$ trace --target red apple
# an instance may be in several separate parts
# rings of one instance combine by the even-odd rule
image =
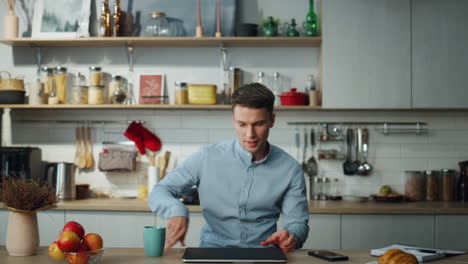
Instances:
[[[66,258],[64,254],[59,248],[56,241],[49,246],[48,251],[48,255],[53,259],[57,261],[62,261]]]
[[[73,252],[79,249],[80,245],[81,245],[80,240],[80,239],[76,233],[69,231],[63,231],[59,236],[57,242],[57,244],[59,248],[62,252]]]
[[[88,262],[89,258],[87,251],[87,250],[81,243],[80,245],[76,252],[74,253],[67,254],[66,258],[70,264],[85,264]]]
[[[103,248],[103,240],[101,236],[95,233],[88,233],[83,239],[83,245],[90,251],[92,251]]]
[[[66,223],[62,231],[71,231],[75,233],[79,236],[80,240],[82,239],[85,233],[85,231],[83,227],[78,223],[74,221],[70,221]]]

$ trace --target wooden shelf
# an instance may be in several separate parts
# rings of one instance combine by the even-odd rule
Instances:
[[[113,104],[95,105],[35,105],[15,104],[9,105],[5,104],[1,105],[0,103],[0,108],[23,109],[108,109],[123,110],[146,109],[187,110],[230,110],[232,105],[167,105],[151,104],[129,105],[117,105]],[[304,106],[279,106],[274,108],[279,111],[288,110],[320,110],[320,107]]]
[[[321,44],[321,37],[220,37],[222,38],[208,37],[199,38],[193,37],[105,37],[101,38],[95,37],[90,38],[56,39],[24,38],[14,38],[10,39],[0,38],[0,43],[14,47],[29,47],[33,46],[40,47],[122,47],[129,44],[135,47],[218,47],[222,45],[226,47],[319,47]]]

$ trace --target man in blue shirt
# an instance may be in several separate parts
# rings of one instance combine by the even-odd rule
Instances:
[[[275,245],[286,252],[302,247],[308,235],[308,207],[305,188],[305,182],[300,164],[284,151],[268,142],[269,130],[273,127],[275,120],[273,109],[275,95],[266,87],[258,82],[241,86],[232,94],[232,122],[238,138],[203,147],[170,172],[162,181],[153,188],[149,198],[149,206],[157,215],[167,220],[166,247],[170,248],[179,241],[185,247],[184,238],[187,231],[189,211],[176,197],[187,187],[197,185],[203,215],[206,223],[202,229],[200,247],[254,247]],[[282,213],[284,229],[277,232],[277,220]]]

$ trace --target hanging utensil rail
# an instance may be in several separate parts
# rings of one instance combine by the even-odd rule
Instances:
[[[426,122],[388,122],[366,121],[358,121],[354,122],[346,121],[330,121],[332,122],[325,121],[320,122],[287,122],[288,125],[302,126],[315,125],[336,125],[359,126],[367,126],[365,125],[374,126],[382,126],[374,129],[376,131],[385,135],[396,134],[417,134],[415,135],[428,134],[429,130]]]

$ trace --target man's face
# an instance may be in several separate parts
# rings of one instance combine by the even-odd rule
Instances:
[[[259,109],[244,107],[246,106],[236,105],[233,111],[233,123],[240,145],[245,149],[254,155],[254,160],[260,160],[265,157],[267,149],[267,141],[269,134],[269,130],[274,126],[275,116],[273,113],[269,113],[265,108]]]

